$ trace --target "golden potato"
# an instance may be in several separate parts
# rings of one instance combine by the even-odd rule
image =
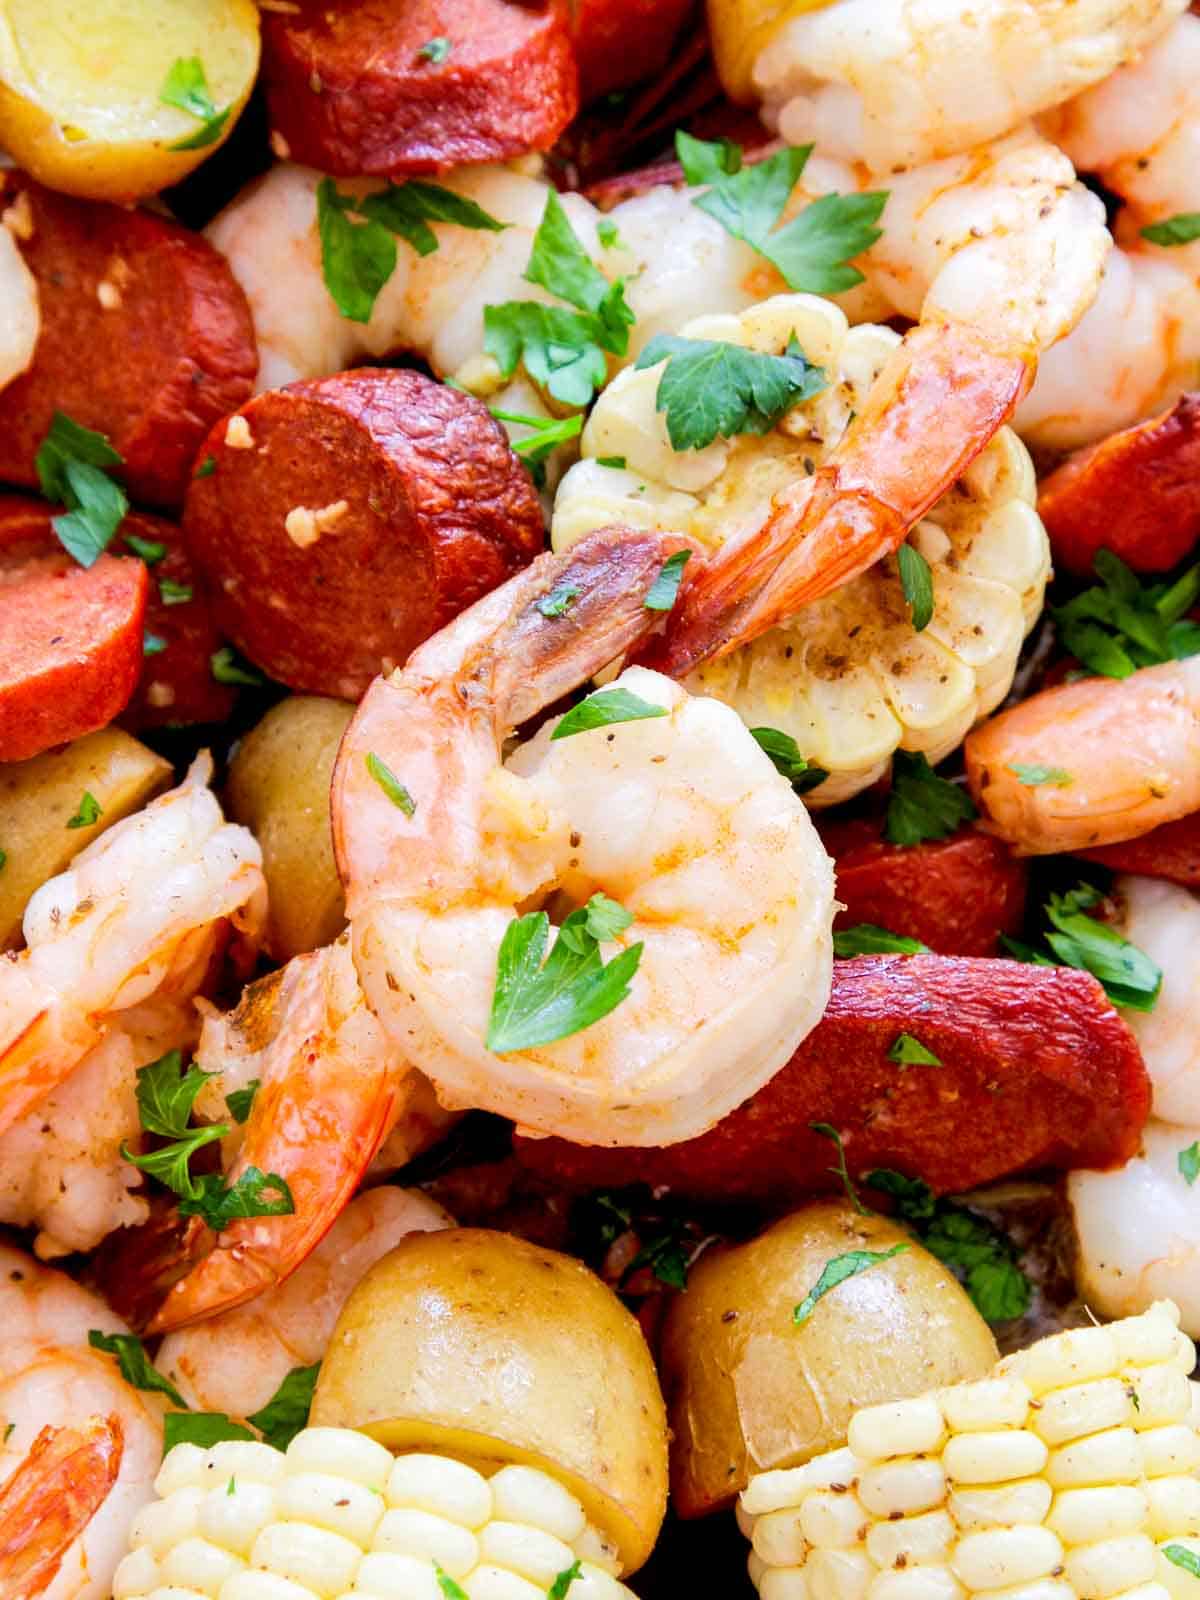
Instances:
[[[259,19],[254,0],[5,0],[0,0],[0,142],[20,167],[51,188],[86,198],[124,202],[150,195],[184,178],[228,136],[254,85],[259,60]],[[175,64],[199,60],[208,95],[217,113],[228,112],[217,133],[205,117],[161,98]],[[180,148],[181,144],[202,141],[200,148]]]
[[[815,1454],[844,1444],[849,1418],[857,1408],[986,1374],[998,1355],[992,1334],[952,1274],[890,1219],[857,1213],[844,1201],[808,1205],[747,1244],[705,1254],[690,1274],[688,1291],[674,1300],[664,1328],[662,1370],[672,1431],[671,1502],[680,1516],[696,1517],[727,1506],[757,1471],[801,1464]],[[792,1312],[817,1282],[827,1262],[850,1251],[888,1249],[906,1243],[908,1250],[845,1281],[821,1298],[806,1323],[795,1325]]]
[[[653,1363],[637,1323],[611,1291],[580,1262],[498,1232],[463,1229],[409,1237],[369,1271],[346,1303],[325,1357],[311,1415],[312,1424],[358,1427],[395,1450],[444,1450],[477,1465],[517,1462],[549,1470],[581,1500],[591,1521],[616,1545],[627,1573],[641,1566],[653,1548],[666,1509],[667,1457],[665,1413]]]
[[[794,16],[830,4],[833,0],[708,0],[709,29],[714,57],[722,84],[729,96],[740,103],[754,103],[757,99],[751,76],[754,64],[761,49],[770,42],[775,32]]]
[[[226,794],[227,814],[253,831],[261,846],[269,896],[268,951],[279,962],[332,942],[345,924],[344,896],[334,861],[329,812],[330,778],[340,739],[355,708],[343,701],[296,695],[275,706],[243,740],[232,761]]]
[[[79,739],[61,749],[46,752],[25,761],[0,764],[0,847],[6,854],[0,873],[0,950],[19,943],[22,917],[29,898],[45,881],[63,871],[82,848],[117,821],[135,811],[172,780],[171,765],[123,730],[110,726]],[[94,824],[72,828],[67,825],[79,813],[84,792],[92,794],[101,812]]]

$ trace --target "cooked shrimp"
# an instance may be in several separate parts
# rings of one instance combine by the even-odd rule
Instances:
[[[333,779],[333,836],[347,891],[356,962],[368,1000],[407,1058],[430,1077],[445,1104],[493,1109],[531,1128],[589,1142],[651,1144],[687,1138],[709,1126],[771,1076],[820,1017],[830,986],[831,867],[801,804],[732,711],[640,670],[625,672],[617,685],[663,713],[555,741],[550,725],[502,766],[500,749],[508,733],[626,651],[653,623],[642,601],[676,541],[617,528],[590,535],[563,556],[547,556],[481,601],[418,650],[404,669],[374,683],[346,733]],[[644,946],[627,998],[601,1020],[553,1043],[497,1055],[485,1045],[500,943],[515,916],[558,895],[577,907],[599,889],[619,901],[634,919],[615,944]],[[393,803],[367,767],[372,754],[407,786],[413,815]],[[564,616],[545,615],[537,606],[554,592],[576,596]]]
[[[718,65],[729,91],[739,99],[760,98],[764,120],[792,144],[812,143],[843,159],[863,162],[873,173],[885,173],[963,152],[1004,135],[1039,112],[1062,103],[1105,78],[1162,33],[1185,7],[1185,0],[1086,0],[1069,6],[1038,0],[990,0],[968,7],[917,0],[843,0],[817,7],[775,6],[775,17],[760,28],[752,59],[746,60],[743,32],[725,24],[722,0],[710,0]]]
[[[1011,684],[1022,640],[1040,612],[1049,569],[1049,546],[1036,512],[1034,470],[1016,435],[1004,428],[910,536],[931,564],[935,613],[925,632],[915,633],[893,557],[887,558],[762,638],[702,667],[685,680],[685,687],[731,704],[749,726],[768,725],[796,739],[801,754],[830,774],[807,798],[816,807],[842,802],[885,774],[897,746],[924,751],[934,763],[956,748],[971,725],[1002,701]],[[790,410],[771,433],[716,441],[702,450],[676,454],[654,402],[662,367],[621,373],[600,396],[582,436],[583,459],[569,470],[558,490],[552,527],[553,546],[563,550],[592,528],[611,524],[680,529],[710,550],[753,533],[770,516],[772,495],[787,488],[802,457],[805,471],[830,456],[901,337],[888,328],[865,324],[849,329],[843,312],[829,301],[797,295],[775,297],[735,317],[705,318],[684,326],[684,337],[718,340],[782,356],[793,337],[828,377],[828,387]],[[599,465],[612,456],[625,458],[625,470]]]
[[[26,370],[32,361],[40,329],[40,310],[37,283],[26,265],[10,228],[4,225],[0,230],[0,377],[0,390]]]
[[[213,764],[206,752],[195,760],[184,782],[104,833],[31,897],[24,918],[25,949],[0,957],[0,1133],[60,1084],[105,1036],[115,1016],[151,997],[193,994],[228,923],[248,935],[258,934],[266,907],[259,846],[247,829],[226,823],[208,784]]]
[[[127,1332],[103,1301],[61,1273],[41,1266],[19,1251],[0,1244],[0,1323],[6,1332],[0,1351],[0,1531],[6,1531],[7,1485],[12,1484],[12,1502],[28,1510],[40,1536],[6,1567],[7,1554],[0,1545],[0,1578],[29,1574],[17,1562],[36,1556],[49,1586],[27,1590],[48,1600],[108,1600],[112,1575],[124,1552],[134,1515],[151,1499],[162,1450],[162,1398],[133,1389],[119,1375],[114,1358],[88,1348],[88,1331]],[[64,1514],[59,1451],[73,1447],[63,1435],[36,1448],[44,1429],[62,1428],[82,1435],[71,1481],[81,1496],[99,1500],[89,1518],[74,1518]],[[119,1467],[107,1492],[98,1494],[110,1467],[108,1455],[120,1439]],[[28,1495],[47,1496],[39,1511]],[[48,1541],[57,1533],[62,1542],[56,1550]],[[5,1600],[14,1592],[3,1582]],[[111,1443],[103,1441],[107,1423]]]
[[[207,1017],[195,1060],[213,1074],[197,1103],[198,1114],[229,1123],[227,1095],[257,1082],[248,1122],[225,1141],[224,1156],[231,1184],[251,1166],[284,1177],[295,1201],[294,1214],[238,1219],[217,1237],[197,1218],[190,1226],[187,1247],[198,1259],[189,1273],[171,1290],[151,1330],[161,1332],[242,1304],[273,1288],[302,1264],[335,1222],[386,1139],[402,1140],[409,1159],[433,1142],[454,1118],[438,1106],[427,1080],[411,1069],[368,1009],[354,969],[347,934],[332,946],[294,959],[283,969],[249,988],[234,1012]]]
[[[1153,1086],[1153,1113],[1165,1122],[1200,1126],[1200,1031],[1196,1028],[1195,1006],[1200,987],[1200,898],[1173,883],[1125,874],[1116,880],[1111,894],[1119,911],[1114,926],[1161,968],[1164,982],[1151,1012],[1126,1011],[1124,1015],[1140,1046]]]
[[[975,730],[965,744],[970,789],[988,828],[1025,854],[1046,854],[1088,849],[1132,838],[1200,809],[1200,656],[1141,669],[1125,679],[1094,677],[1039,692]],[[1018,767],[1044,766],[1065,775],[1057,781],[1033,785],[1022,782]]]
[[[0,1489],[0,1577],[7,1600],[31,1600],[47,1592],[72,1544],[82,1535],[114,1487],[124,1450],[124,1435],[118,1416],[90,1418],[82,1430],[49,1426],[42,1429],[25,1458]]]
[[[1046,357],[1036,388],[1018,413],[1017,426],[1032,443],[1065,450],[1099,439],[1150,414],[1195,383],[1200,364],[1200,242],[1161,248],[1141,236],[1141,227],[1200,210],[1200,172],[1196,156],[1200,132],[1200,16],[1183,15],[1142,56],[1043,120],[1043,127],[1081,170],[1093,173],[1126,204],[1116,228],[1118,244],[1108,263],[1100,294],[1077,328]]]

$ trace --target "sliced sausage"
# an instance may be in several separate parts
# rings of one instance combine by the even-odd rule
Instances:
[[[263,76],[272,128],[292,159],[333,174],[410,176],[444,171],[460,164],[509,159],[534,150],[547,150],[574,116],[578,102],[577,73],[565,10],[556,2],[517,3],[513,0],[368,0],[299,0],[285,9],[263,11]]]
[[[132,699],[119,719],[132,732],[160,726],[223,722],[232,711],[237,690],[214,679],[211,658],[224,642],[213,617],[211,604],[187,553],[179,525],[162,518],[133,514],[124,520],[113,548],[128,534],[165,548],[165,554],[150,563],[150,583],[145,627],[147,648],[142,672]]]
[[[41,325],[32,367],[0,392],[0,481],[36,487],[35,456],[57,410],[107,438],[126,463],[113,474],[123,480],[133,499],[161,508],[179,505],[197,449],[215,420],[242,403],[252,392],[258,356],[249,307],[225,260],[204,238],[156,215],[58,195],[10,172],[2,193],[25,260],[38,283]]]
[[[1200,537],[1200,394],[1184,394],[1170,409],[1149,420],[1123,430],[1073,455],[1041,484],[1038,508],[1049,534],[1056,566],[1079,576],[1090,576],[1097,551],[1106,547],[1139,573],[1166,572],[1190,554]]]
[[[604,94],[659,75],[671,60],[672,49],[689,14],[695,11],[694,0],[571,0],[571,22],[573,43],[579,71],[580,97],[585,104]]]
[[[902,848],[884,840],[880,822],[865,819],[820,824],[823,842],[836,864],[838,900],[845,906],[834,921],[836,930],[866,923],[920,940],[937,953],[979,957],[995,954],[1000,934],[1014,934],[1020,929],[1025,903],[1028,870],[1002,842],[968,827],[947,839]]]
[[[371,369],[298,383],[260,395],[213,430],[204,449],[215,468],[191,481],[183,527],[189,553],[208,583],[219,627],[264,671],[290,687],[353,700],[379,672],[404,661],[414,647],[532,558],[544,543],[542,511],[529,476],[511,451],[504,433],[481,402],[414,372]]]
[[[1137,838],[1080,853],[1085,857],[1115,871],[1165,879],[1189,888],[1200,889],[1200,811],[1161,826]]]
[[[53,536],[50,509],[44,503],[14,497],[0,501],[0,761],[22,760],[105,726],[128,704],[141,671],[148,579],[142,561],[105,553],[89,569],[76,564]]]
[[[702,1199],[780,1202],[838,1186],[830,1140],[810,1130],[811,1122],[830,1123],[841,1134],[851,1175],[886,1166],[922,1178],[937,1192],[958,1192],[1031,1167],[1114,1166],[1135,1153],[1150,1106],[1150,1083],[1135,1039],[1094,978],[1083,972],[996,960],[930,956],[861,957],[835,963],[832,997],[825,1017],[771,1082],[709,1132],[686,1143],[660,1149],[585,1149],[557,1139],[517,1139],[518,1159],[543,1176],[587,1188],[643,1182]],[[887,1056],[901,1033],[911,1034],[942,1064],[902,1066]]]

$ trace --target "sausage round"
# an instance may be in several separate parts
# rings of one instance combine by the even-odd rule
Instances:
[[[125,707],[134,691],[141,668],[148,579],[143,562],[105,553],[90,567],[79,566],[56,541],[51,525],[51,510],[43,503],[14,496],[0,501],[0,761],[23,760],[104,727]]]
[[[155,506],[174,507],[181,502],[196,449],[216,419],[241,404],[252,393],[258,355],[248,303],[223,257],[204,238],[156,215],[57,195],[11,172],[0,196],[25,261],[38,283],[41,324],[32,366],[0,392],[0,481],[36,487],[35,456],[57,410],[106,437],[125,462],[113,475],[123,481],[133,499]]]
[[[1195,812],[1169,823],[1164,824],[1139,837],[1080,853],[1085,859],[1094,861],[1114,871],[1164,879],[1189,888],[1200,890],[1200,812]]]
[[[517,4],[512,0],[369,0],[299,0],[285,11],[263,11],[263,76],[272,128],[292,159],[332,174],[410,176],[444,171],[458,164],[502,160],[551,146],[576,113],[578,102],[577,73],[565,12],[556,0]]]
[[[364,369],[261,394],[212,431],[202,456],[214,466],[191,480],[183,524],[188,552],[210,588],[217,624],[253,662],[289,687],[349,699],[360,697],[375,674],[402,663],[418,644],[531,559],[544,545],[543,519],[538,496],[499,426],[481,402],[412,371]]]
[[[685,20],[694,8],[693,0],[571,0],[573,42],[579,71],[580,97],[586,103],[604,94],[656,77],[666,68]]]

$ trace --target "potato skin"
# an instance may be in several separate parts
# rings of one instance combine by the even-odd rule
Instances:
[[[700,1517],[729,1505],[755,1472],[797,1464],[844,1443],[850,1416],[861,1406],[917,1395],[935,1387],[985,1375],[998,1355],[992,1334],[950,1271],[887,1217],[858,1215],[848,1203],[829,1201],[809,1206],[780,1221],[750,1243],[706,1253],[690,1272],[688,1291],[674,1298],[663,1331],[661,1367],[671,1429],[671,1497],[674,1510],[684,1518]],[[805,1324],[795,1327],[792,1313],[819,1278],[826,1262],[851,1250],[885,1251],[904,1243],[906,1251],[849,1279],[821,1298]]]
[[[0,845],[8,856],[0,876],[0,950],[11,948],[19,941],[22,916],[29,898],[44,882],[66,869],[76,854],[114,823],[137,810],[171,781],[172,769],[167,762],[119,728],[108,727],[28,760],[0,765]],[[69,829],[66,824],[77,812],[84,791],[92,793],[102,811],[99,820],[87,828]]]
[[[407,1238],[365,1275],[346,1303],[325,1357],[311,1413],[312,1424],[357,1427],[391,1447],[444,1449],[477,1461],[527,1463],[549,1470],[580,1498],[590,1519],[617,1545],[627,1573],[643,1565],[655,1543],[665,1511],[667,1475],[666,1416],[654,1366],[638,1325],[613,1292],[578,1261],[496,1231],[461,1229]]]
[[[228,816],[248,827],[260,843],[269,896],[268,951],[279,963],[332,942],[345,924],[344,896],[334,861],[329,808],[330,779],[340,740],[354,709],[349,703],[317,697],[292,696],[271,709],[241,742],[232,758],[226,794]]]

